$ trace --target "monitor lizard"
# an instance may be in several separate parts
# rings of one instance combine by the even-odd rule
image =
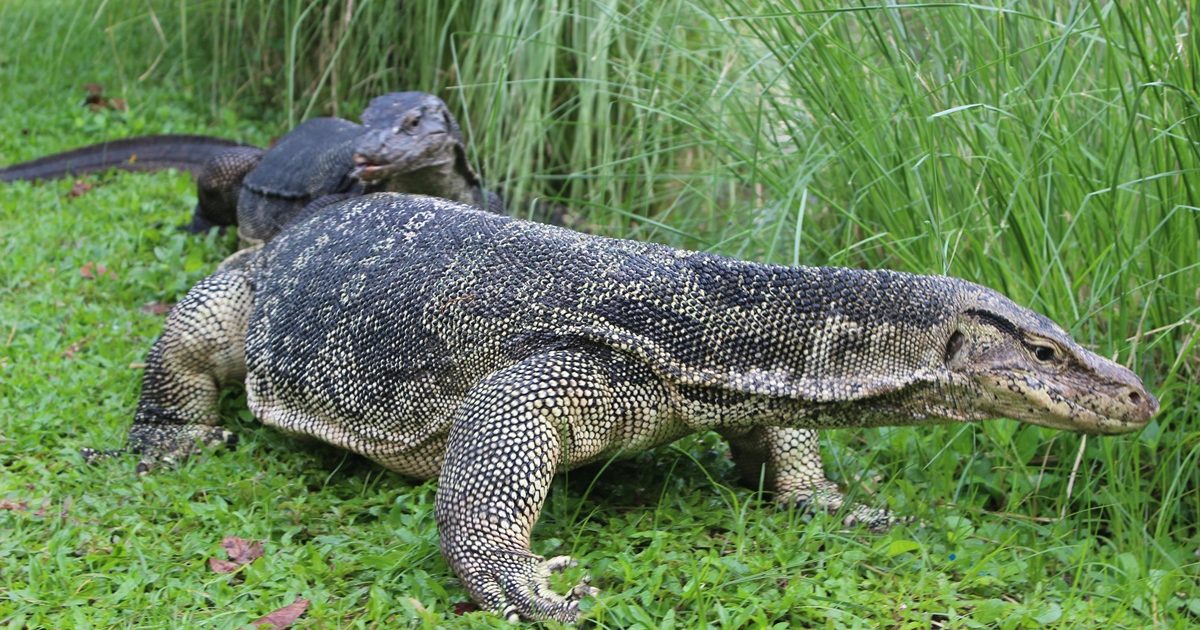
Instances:
[[[737,465],[790,501],[822,482],[813,429],[978,421],[1003,417],[1070,431],[1112,435],[1140,429],[1158,411],[1158,402],[1131,371],[1076,344],[1059,325],[992,290],[960,279],[890,271],[760,264],[652,244],[596,236],[492,214],[435,198],[382,193],[343,201],[287,229],[241,265],[221,269],[196,285],[174,308],[149,355],[127,449],[141,454],[140,470],[177,462],[203,445],[233,442],[216,411],[220,387],[243,382],[249,408],[262,423],[354,451],[406,476],[438,479],[436,518],[443,555],[479,605],[509,618],[577,620],[579,599],[597,592],[585,580],[562,594],[551,589],[547,576],[573,564],[569,557],[542,558],[530,551],[530,535],[556,472],[661,445],[693,432],[715,430],[729,440]],[[89,460],[105,453],[85,448]]]

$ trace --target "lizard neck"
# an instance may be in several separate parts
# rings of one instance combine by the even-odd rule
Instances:
[[[855,400],[819,402],[761,395],[750,395],[723,389],[679,387],[675,389],[678,411],[684,422],[694,430],[712,430],[733,431],[759,426],[770,426],[815,429],[891,426],[979,421],[990,416],[962,411],[970,406],[956,403],[958,399],[972,395],[964,384],[947,375],[945,380],[915,383],[888,394]]]
[[[402,192],[433,196],[472,205],[478,205],[477,187],[473,181],[460,172],[456,159],[438,165],[395,176],[379,187],[377,191]]]

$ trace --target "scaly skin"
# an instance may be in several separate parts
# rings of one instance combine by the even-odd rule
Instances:
[[[570,563],[568,558],[543,559],[530,551],[529,537],[555,472],[667,443],[695,431],[716,430],[730,440],[739,468],[756,483],[761,478],[786,502],[841,503],[841,497],[822,476],[813,429],[973,421],[1001,416],[1090,434],[1136,431],[1157,411],[1157,403],[1133,373],[1078,346],[1053,322],[984,287],[953,278],[880,271],[763,265],[649,244],[602,238],[498,216],[430,198],[385,194],[355,198],[294,225],[258,252],[202,281],[175,310],[150,355],[130,443],[146,468],[186,456],[201,441],[219,441],[215,404],[218,387],[244,373],[249,409],[264,423],[352,450],[408,476],[439,478],[436,511],[443,554],[479,604],[509,618],[577,620],[579,599],[595,591],[584,583],[561,595],[550,588],[546,576]],[[885,526],[894,517],[859,505],[849,515],[871,527]]]

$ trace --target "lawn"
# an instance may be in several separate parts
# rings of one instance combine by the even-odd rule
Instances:
[[[770,262],[876,267],[954,275],[995,288],[1062,323],[1082,344],[1135,370],[1162,402],[1159,416],[1138,435],[1087,438],[1003,420],[979,425],[836,431],[823,434],[827,470],[857,499],[914,517],[883,535],[842,527],[840,517],[784,510],[738,481],[721,440],[705,435],[557,479],[534,535],[534,552],[579,558],[564,585],[586,572],[603,592],[583,606],[597,627],[1186,627],[1200,624],[1200,46],[1197,2],[933,3],[886,9],[863,3],[725,1],[441,3],[360,3],[202,3],[0,2],[0,165],[107,139],[147,133],[201,133],[265,145],[306,115],[354,115],[371,94],[394,88],[437,91],[464,123],[474,163],[523,217],[561,210],[580,229]],[[140,478],[130,458],[84,466],[78,448],[121,445],[137,403],[143,357],[163,325],[163,312],[235,247],[232,234],[183,234],[196,193],[186,173],[112,174],[0,188],[0,627],[241,627],[300,598],[310,601],[297,627],[501,627],[499,619],[470,609],[469,598],[440,555],[432,513],[435,482],[414,482],[332,448],[296,440],[256,425],[238,391],[230,391],[222,409],[240,444]],[[229,573],[218,573],[226,536],[262,542],[263,556]],[[316,29],[279,29],[253,12],[273,10]],[[106,102],[85,106],[86,83],[101,85]]]

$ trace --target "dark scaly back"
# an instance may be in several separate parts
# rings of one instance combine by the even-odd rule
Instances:
[[[362,132],[362,126],[346,120],[335,118],[316,118],[305,121],[283,137],[268,150],[257,167],[244,179],[244,186],[255,193],[283,198],[311,198],[325,194],[340,192],[348,180],[347,176],[352,167],[352,143]]]
[[[681,384],[816,401],[848,401],[895,391],[917,382],[934,382],[941,373],[943,344],[956,315],[956,301],[965,290],[985,290],[955,279],[884,271],[763,265],[653,244],[595,237],[521,221],[508,222],[484,239],[474,221],[464,220],[448,240],[469,243],[439,283],[443,288],[433,299],[448,303],[470,286],[475,299],[454,304],[442,317],[461,316],[458,332],[500,326],[510,338],[510,353],[537,352],[543,344],[575,339],[601,344],[644,357],[648,365],[666,379]],[[453,348],[472,339],[450,341]]]
[[[434,388],[423,401],[452,400],[480,377],[547,349],[584,344],[601,345],[641,357],[662,378],[677,383],[813,401],[844,401],[886,393],[935,377],[955,310],[954,295],[976,286],[950,278],[832,268],[792,268],[751,263],[645,243],[603,238],[480,212],[464,206],[421,197],[381,194],[359,198],[293,227],[270,245],[256,263],[258,296],[246,347],[252,373],[272,373],[278,386],[307,398],[317,391],[322,403],[348,413],[384,416],[409,403],[400,388],[419,380]],[[370,390],[366,400],[345,393]],[[354,366],[387,370],[375,375]]]
[[[362,133],[362,126],[342,119],[330,118],[317,118],[303,122],[266,152],[257,166],[245,177],[238,198],[239,235],[248,240],[268,240],[293,219],[311,202],[322,197],[350,191],[356,184],[349,175],[353,165],[353,143]]]

